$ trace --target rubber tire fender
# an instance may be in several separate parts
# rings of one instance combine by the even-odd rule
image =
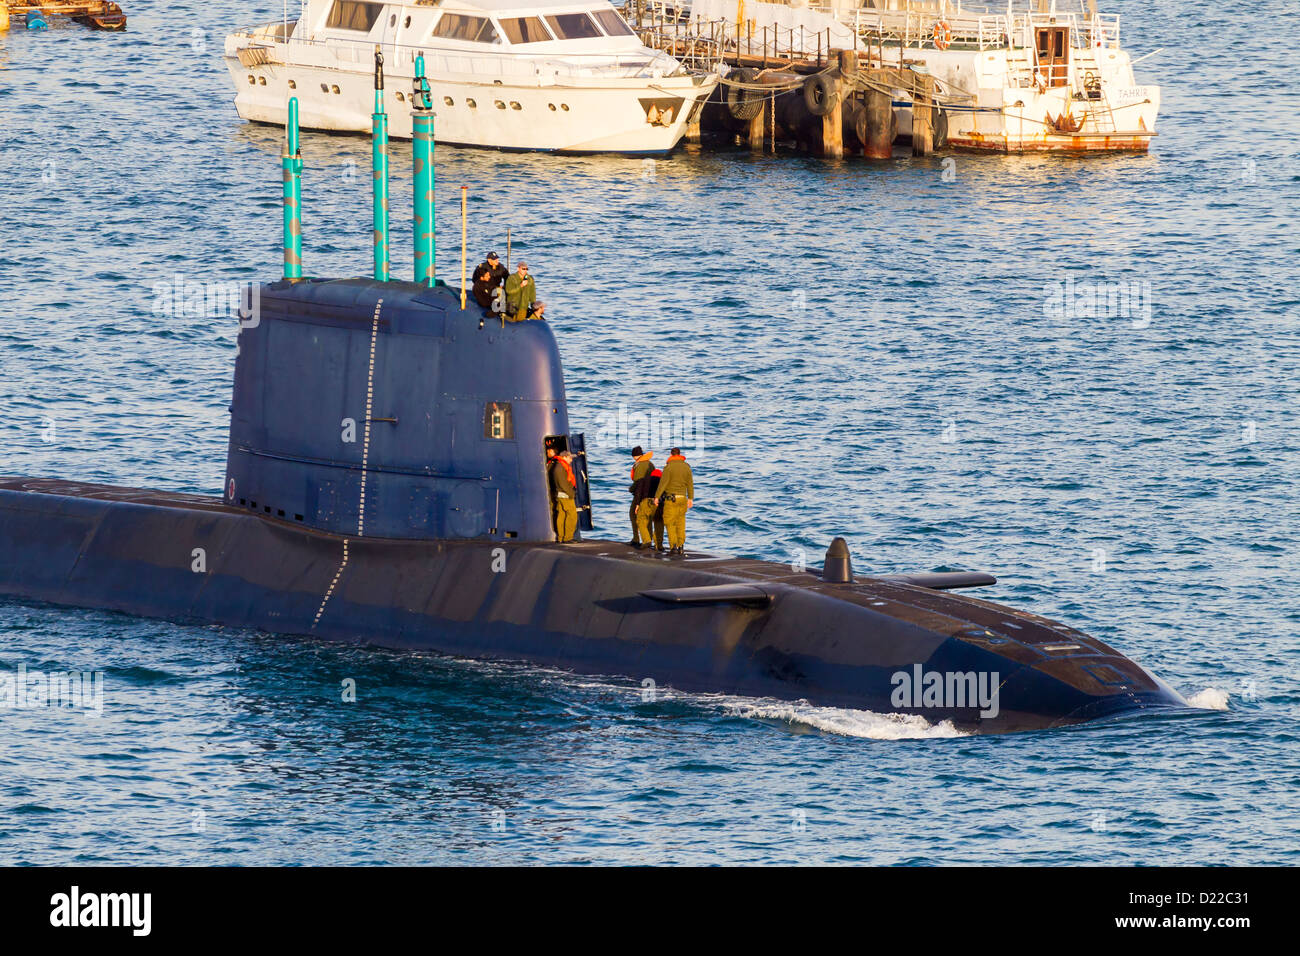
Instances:
[[[743,90],[735,86],[727,85],[725,93],[725,103],[728,111],[733,118],[743,121],[751,120],[762,111],[764,97],[760,92],[752,90]],[[729,76],[739,83],[748,84],[753,83],[760,73],[755,69],[746,67],[733,71]]]
[[[824,72],[808,76],[805,80],[803,86],[803,94],[805,106],[812,115],[821,117],[829,114],[836,105],[839,94],[838,84],[834,78]]]

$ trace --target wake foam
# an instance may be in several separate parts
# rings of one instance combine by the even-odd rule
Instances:
[[[1227,711],[1229,707],[1229,696],[1225,691],[1210,687],[1186,698],[1188,703],[1192,708],[1220,711]]]
[[[849,737],[886,740],[948,738],[969,736],[955,729],[950,720],[932,724],[919,715],[885,714],[862,710],[815,706],[804,702],[733,699],[720,700],[721,707],[731,715],[747,719],[775,721]]]

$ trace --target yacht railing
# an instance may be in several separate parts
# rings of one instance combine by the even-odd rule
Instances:
[[[815,0],[805,7],[848,27],[860,40],[859,50],[872,50],[882,45],[915,48],[933,47],[936,23],[943,20],[951,34],[951,46],[983,50],[991,48],[1034,49],[1034,29],[1046,26],[1070,26],[1072,47],[1118,49],[1120,40],[1120,16],[1089,13],[1080,0],[1077,11],[1066,9],[1064,0],[1042,12],[1025,8],[1008,14],[987,9],[964,10],[961,4],[944,0],[887,0],[897,8],[855,7]],[[708,19],[692,12],[689,0],[624,0],[623,13],[649,47],[684,49],[694,43],[697,48],[720,59],[730,53],[792,54],[801,60],[828,53],[833,37],[801,27],[760,26],[738,6],[738,20]],[[836,49],[845,45],[836,39]]]
[[[577,53],[546,57],[502,51],[466,52],[439,50],[405,44],[383,43],[382,47],[389,70],[404,63],[413,66],[417,55],[423,54],[428,76],[462,76],[467,74],[481,80],[530,77],[623,79],[680,76],[687,72],[682,64],[667,54],[649,48],[635,54],[599,54]],[[368,70],[373,62],[375,44],[367,40],[300,38],[283,39],[283,23],[235,30],[230,37],[249,47],[260,47],[271,61],[289,64],[305,60],[309,51],[327,51],[334,62],[353,64]],[[312,65],[322,65],[317,57],[311,57]]]

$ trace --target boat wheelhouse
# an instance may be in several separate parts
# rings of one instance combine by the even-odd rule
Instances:
[[[412,137],[410,94],[416,56],[423,55],[432,90],[439,143],[517,150],[662,154],[675,147],[715,86],[715,75],[689,72],[673,57],[645,47],[616,10],[605,0],[303,0],[300,17],[238,31],[226,38],[225,57],[237,90],[236,107],[241,117],[251,121],[284,125],[288,98],[299,99],[303,127],[327,131],[368,132],[372,124],[374,52],[382,51],[390,91],[391,136]]]

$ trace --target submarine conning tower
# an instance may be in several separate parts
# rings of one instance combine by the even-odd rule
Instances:
[[[583,436],[570,435],[561,361],[548,321],[485,322],[471,300],[433,277],[432,121],[417,123],[415,217],[417,283],[388,279],[386,119],[382,125],[382,62],[377,56],[375,138],[375,279],[315,279],[301,277],[300,175],[296,101],[291,101],[285,148],[285,279],[260,286],[255,317],[242,317],[235,374],[225,492],[227,503],[272,518],[346,536],[410,539],[477,538],[536,542],[554,540],[547,451],[573,451],[581,528],[592,528]],[[416,92],[427,103],[427,83],[417,68]]]

